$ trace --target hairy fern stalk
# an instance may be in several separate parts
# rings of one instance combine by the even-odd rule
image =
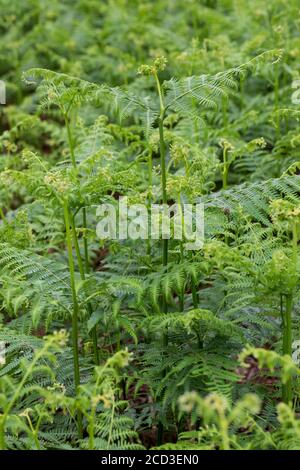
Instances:
[[[299,48],[298,1],[261,0],[191,1],[183,3],[178,0],[97,2],[82,0],[48,3],[44,0],[21,2],[0,0],[5,16],[0,21],[3,46],[0,57],[0,450],[255,450],[300,450],[299,397],[300,358],[299,295],[300,183],[299,92],[297,54]],[[126,197],[128,207],[143,205],[152,223],[155,204],[170,210],[171,228],[175,230],[176,219],[171,208],[175,203],[184,226],[184,204],[204,206],[204,243],[200,249],[190,249],[186,232],[181,240],[138,236],[98,236],[99,207],[115,208],[118,220]]]

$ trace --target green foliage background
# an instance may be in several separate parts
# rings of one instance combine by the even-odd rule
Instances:
[[[0,0],[0,79],[6,83],[6,105],[0,106],[0,340],[6,344],[6,363],[0,366],[0,449],[141,449],[162,446],[167,449],[300,449],[299,398],[299,368],[296,360],[299,347],[299,297],[300,147],[298,94],[300,39],[299,0],[217,0],[95,1]],[[202,250],[187,250],[184,241],[130,240],[98,240],[96,207],[105,202],[117,205],[120,196],[127,196],[130,203],[205,203],[205,242]]]

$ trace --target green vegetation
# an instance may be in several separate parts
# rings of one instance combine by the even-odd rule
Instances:
[[[212,450],[269,449],[300,450],[300,370],[297,361],[300,341],[299,252],[300,224],[300,139],[299,4],[298,0],[199,0],[123,0],[29,1],[0,0],[1,14],[0,78],[6,89],[6,103],[0,107],[0,342],[5,346],[0,368],[0,449],[34,450],[67,449],[207,449]],[[97,233],[98,207],[104,203],[116,208],[126,195],[128,204],[163,205],[204,203],[205,223],[203,248],[190,250],[187,239],[100,238]]]

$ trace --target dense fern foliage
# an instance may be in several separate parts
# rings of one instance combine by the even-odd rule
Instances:
[[[1,16],[0,79],[6,90],[6,102],[0,108],[0,449],[60,450],[224,449],[300,449],[299,394],[300,180],[299,87],[299,0],[200,0],[151,0],[77,1],[0,0]],[[190,247],[187,239],[148,237],[101,237],[98,232],[99,206],[118,208],[126,196],[128,204],[150,205],[204,204],[204,231],[201,246]]]

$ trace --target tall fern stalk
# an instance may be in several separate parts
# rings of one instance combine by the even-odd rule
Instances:
[[[152,150],[149,146],[148,153],[148,211],[150,221],[151,219],[151,215],[150,217],[151,212],[152,194]],[[147,255],[151,257],[151,237],[148,237],[147,242]]]
[[[160,109],[158,121],[159,127],[159,143],[160,153],[161,175],[162,201],[165,209],[167,205],[167,194],[166,185],[167,181],[166,162],[166,146],[164,136],[164,125],[165,109],[163,99],[163,94],[161,84],[157,73],[155,69],[154,74],[158,93]],[[167,269],[168,263],[168,239],[163,239],[162,256],[162,262],[163,266]],[[162,444],[163,440],[163,435],[164,429],[163,424],[160,420],[158,424],[157,443],[158,445]],[[168,314],[168,310],[167,299],[163,294],[162,303],[162,311],[164,314]],[[168,331],[163,331],[162,344],[164,349],[168,344]]]
[[[286,306],[283,318],[283,354],[288,354],[286,355],[292,356],[292,315],[293,295],[289,293],[286,297]],[[288,403],[293,399],[292,390],[292,379],[288,377],[288,380],[282,386],[282,398],[283,402]]]
[[[167,197],[166,184],[167,180],[166,165],[166,146],[164,136],[164,127],[165,107],[164,107],[162,90],[161,85],[157,74],[155,71],[154,76],[156,81],[157,89],[159,97],[160,108],[160,112],[158,120],[159,126],[159,141],[160,153],[161,175],[162,201],[165,208],[167,205]],[[167,267],[168,263],[168,239],[163,239],[162,262],[163,266]],[[167,304],[165,296],[163,296],[163,308],[162,306],[163,313],[168,313]],[[167,345],[167,335],[164,335],[164,345]]]
[[[76,253],[77,260],[80,272],[81,279],[85,281],[85,274],[89,272],[89,263],[88,248],[88,244],[86,236],[87,222],[86,213],[86,209],[84,206],[83,211],[83,227],[85,232],[84,235],[84,266],[83,264],[78,241],[74,219],[72,216],[71,219],[72,229]],[[75,171],[77,170],[74,139],[70,122],[69,114],[62,110],[64,117],[66,127],[67,131],[68,141],[72,165]],[[97,330],[95,326],[91,332],[92,344],[93,342],[94,361],[97,366],[99,363],[99,357],[97,335]],[[87,303],[87,309],[90,317],[92,314],[92,307],[90,303]]]
[[[84,244],[84,254],[85,270],[86,274],[89,274],[90,270],[89,257],[89,251],[87,235],[87,220],[86,209],[87,208],[83,207],[82,212],[83,219],[84,239],[83,238]]]
[[[80,382],[79,354],[78,341],[78,319],[79,309],[77,296],[75,282],[75,275],[74,262],[72,248],[71,218],[69,209],[67,201],[64,201],[64,216],[65,224],[68,255],[70,278],[70,282],[72,294],[73,307],[72,324],[72,336],[73,350],[74,372],[74,378],[75,392],[77,392]],[[78,437],[82,438],[83,433],[82,416],[80,410],[77,413],[77,421]]]
[[[283,343],[282,352],[287,355],[292,356],[292,316],[293,302],[294,290],[297,278],[298,258],[298,237],[297,220],[292,220],[291,226],[292,234],[292,261],[294,273],[294,277],[292,280],[292,286],[291,291],[286,295],[286,299],[285,310],[283,317]],[[282,386],[282,399],[285,403],[289,403],[293,398],[292,385],[292,380],[290,377]]]
[[[72,232],[74,243],[76,254],[80,276],[82,281],[86,281],[86,276],[84,267],[80,251],[78,239],[76,231],[75,219],[72,215],[70,218],[71,228],[72,226]],[[96,329],[94,327],[92,337],[93,344],[94,358],[95,365],[99,365],[99,357],[97,341]],[[87,308],[89,316],[90,318],[92,314],[92,307],[90,303],[91,302],[87,302]]]

